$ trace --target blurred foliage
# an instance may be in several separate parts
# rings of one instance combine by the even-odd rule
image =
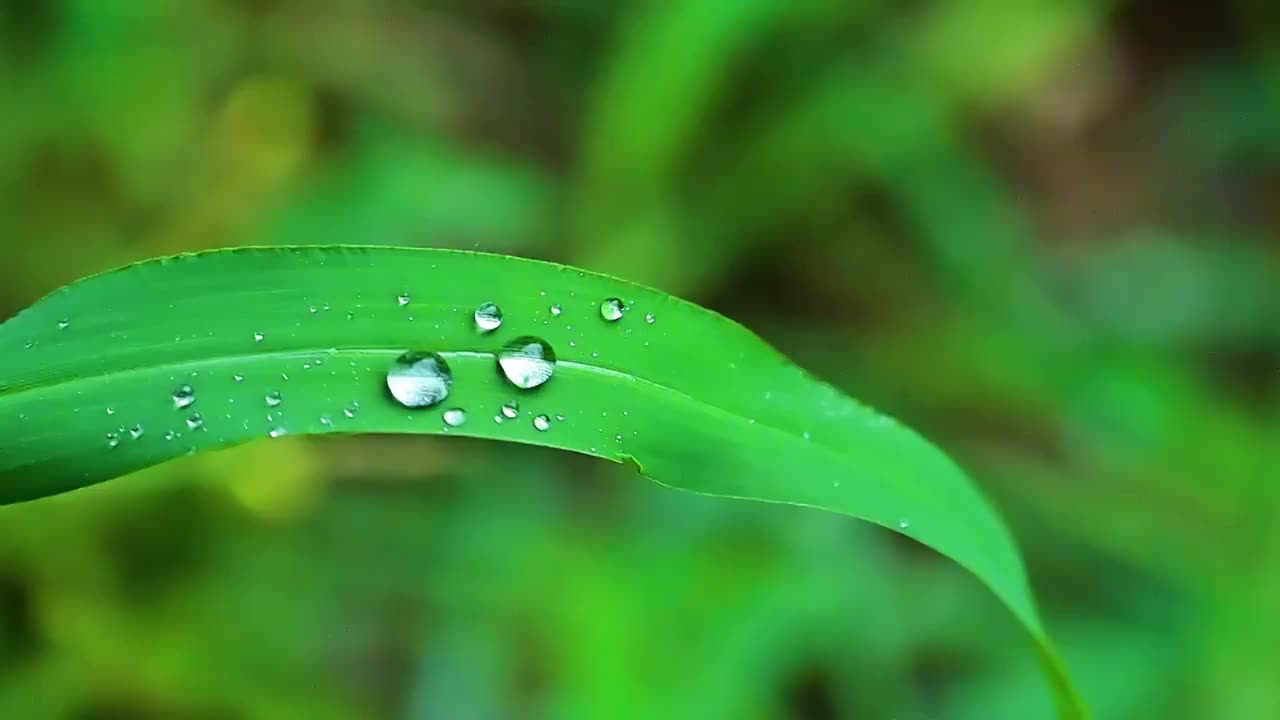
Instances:
[[[228,245],[350,242],[487,249],[577,263],[684,294],[748,324],[816,373],[913,424],[959,457],[1003,510],[1023,544],[1049,623],[1099,718],[1280,718],[1280,523],[1280,293],[1280,24],[1267,2],[1177,3],[1137,0],[963,2],[460,0],[0,0],[0,314],[9,315],[68,280],[144,257]],[[1022,632],[973,579],[898,537],[818,513],[716,501],[637,483],[628,471],[549,452],[460,441],[374,437],[261,445],[189,460],[75,495],[0,510],[0,716],[86,718],[1045,718],[1049,700]]]

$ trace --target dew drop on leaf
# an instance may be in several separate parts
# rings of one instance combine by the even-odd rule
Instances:
[[[144,429],[142,425],[138,424],[132,427],[129,431],[131,439],[136,440],[142,437],[144,433]]]
[[[518,417],[519,413],[519,406],[518,402],[513,400],[503,405],[502,410],[502,415],[509,419],[514,419]]]
[[[282,427],[275,427],[270,430],[268,434],[270,438],[279,438],[287,435],[287,430]]]
[[[260,343],[265,339],[265,335],[260,332],[254,332],[253,336],[255,343]]]
[[[545,341],[535,337],[526,336],[514,340],[505,345],[498,355],[498,364],[506,378],[515,386],[522,389],[531,389],[543,385],[551,379],[555,371],[556,355],[552,347]]]
[[[106,434],[106,440],[108,448],[116,448],[119,444],[119,434],[112,432]]]
[[[626,310],[625,303],[619,298],[608,298],[602,302],[600,309],[602,317],[607,321],[612,322],[620,320],[623,316]]]
[[[267,406],[272,408],[280,406],[283,401],[281,393],[277,391],[268,394],[265,399]]]
[[[654,324],[656,321],[656,317],[654,313],[650,312],[645,317],[646,323],[650,324]]]
[[[402,307],[406,306],[410,303],[411,299],[408,294],[401,294],[396,297],[398,305]]]
[[[552,315],[557,317],[561,315],[563,311],[562,306],[557,304],[550,307],[550,311]]]
[[[185,421],[190,430],[195,430],[203,427],[204,423],[203,416],[199,413],[194,413]]]
[[[387,385],[393,397],[404,407],[416,409],[429,408],[438,404],[448,396],[452,385],[452,373],[446,361],[436,352],[406,352],[399,357],[387,375]]]
[[[444,412],[443,417],[444,423],[450,427],[459,427],[466,423],[466,414],[464,410],[460,408],[454,408]]]
[[[549,416],[545,415],[540,415],[534,418],[533,423],[534,427],[539,431],[544,432],[548,431],[551,427],[551,420]]]
[[[195,403],[196,399],[194,389],[189,385],[182,385],[175,390],[172,395],[173,401],[176,409],[184,409]]]
[[[58,321],[57,326],[59,330],[64,330],[68,328],[70,324],[69,318]]]
[[[478,307],[475,311],[474,316],[474,321],[477,328],[482,332],[490,332],[497,329],[502,325],[503,319],[503,314],[500,308],[496,303],[490,302],[486,302]]]

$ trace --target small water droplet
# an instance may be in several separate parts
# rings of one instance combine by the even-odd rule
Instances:
[[[233,380],[238,383],[243,382],[245,378],[246,377],[240,374],[236,374],[234,375],[233,376]]]
[[[313,314],[317,313],[319,309],[315,306],[313,305],[309,307],[309,312]]]
[[[355,418],[359,408],[359,402],[354,402],[346,407],[345,407],[343,412],[346,417],[350,419]]]
[[[132,427],[129,431],[131,439],[136,440],[143,436],[144,432],[143,425],[137,424]]]
[[[171,441],[178,437],[177,433],[171,430],[165,432],[163,437],[167,441]]]
[[[325,414],[320,416],[319,420],[322,426],[328,427],[332,427],[334,423],[332,416]]]
[[[260,332],[253,332],[253,338],[256,343],[260,343],[265,339],[265,335]]]
[[[277,391],[268,394],[265,399],[267,407],[277,407],[281,405],[283,401],[281,393]]]
[[[503,415],[499,414],[494,416],[495,423],[500,425],[504,423],[506,419]]]
[[[201,413],[194,413],[185,421],[190,430],[196,430],[202,428],[204,425],[204,420]]]
[[[445,424],[451,427],[459,427],[466,423],[466,414],[464,410],[460,408],[455,408],[443,412],[443,419]]]
[[[408,294],[399,294],[396,299],[398,304],[400,307],[406,306],[410,303],[411,299]]]
[[[514,419],[518,417],[519,413],[519,406],[518,402],[514,400],[504,404],[502,408],[502,415],[509,419]]]
[[[108,407],[107,409],[106,407],[106,413],[109,417],[115,414],[115,410],[112,408]]]
[[[392,368],[387,374],[386,383],[393,397],[403,406],[416,409],[433,407],[445,399],[449,394],[452,384],[452,373],[446,361],[439,354],[431,352],[407,352],[399,357]]]
[[[556,417],[557,422],[558,421],[563,422],[566,420],[566,416],[562,414],[558,414]]]
[[[118,446],[120,441],[118,433],[112,432],[106,434],[106,441],[108,448],[114,448]]]
[[[496,303],[490,302],[486,302],[478,307],[474,313],[474,321],[477,328],[482,332],[490,332],[497,329],[502,325],[503,319],[503,314],[500,308]]]
[[[505,345],[498,355],[498,364],[507,379],[515,386],[522,389],[531,389],[543,385],[551,379],[555,371],[556,355],[552,347],[545,341],[535,337],[526,336],[514,340]]]
[[[646,314],[645,319],[646,323],[650,324],[654,324],[656,321],[656,317],[654,313],[650,312],[650,313]]]
[[[614,297],[604,300],[599,308],[602,316],[606,321],[613,322],[620,320],[623,316],[626,310],[625,303],[619,298]]]
[[[172,398],[176,409],[184,409],[195,403],[196,399],[194,389],[189,385],[182,385],[173,392]]]
[[[536,429],[541,432],[547,432],[551,427],[551,420],[549,416],[545,415],[539,415],[533,419],[533,424]]]
[[[552,315],[557,317],[561,315],[563,311],[562,306],[558,304],[550,306],[550,311]]]
[[[279,438],[287,435],[287,429],[278,426],[271,429],[268,434],[270,438]]]
[[[58,330],[64,330],[68,328],[70,324],[69,319],[61,319],[57,324]]]
[[[909,529],[911,523],[906,519],[901,519],[898,524],[899,528],[903,530]]]

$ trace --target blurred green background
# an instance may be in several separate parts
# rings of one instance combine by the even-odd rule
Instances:
[[[676,292],[740,320],[819,375],[918,428],[962,461],[1008,519],[1021,543],[1049,623],[1099,718],[1280,718],[1280,124],[1280,15],[1266,0],[726,1],[484,0],[0,0],[0,318],[80,276],[152,256],[232,245],[350,243],[475,248],[574,263]],[[1024,633],[978,583],[942,559],[893,534],[818,512],[706,499],[639,482],[630,470],[540,449],[424,438],[355,437],[260,444],[187,460],[71,495],[0,510],[0,718],[487,718],[986,719],[1050,717],[1049,699]]]

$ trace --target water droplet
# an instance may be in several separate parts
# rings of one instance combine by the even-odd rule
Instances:
[[[171,430],[165,432],[163,437],[167,441],[171,441],[178,437],[177,433]]]
[[[443,412],[443,419],[445,424],[451,427],[461,427],[466,421],[466,414],[464,410],[459,408],[455,408]]]
[[[271,429],[268,434],[270,438],[279,438],[287,435],[287,429],[278,426]]]
[[[115,410],[112,408],[108,407],[107,409],[106,407],[106,413],[109,417],[115,414]]]
[[[645,317],[646,323],[650,324],[654,324],[656,321],[656,317],[654,313],[650,312]]]
[[[551,379],[555,371],[556,355],[552,347],[546,342],[538,338],[526,336],[511,341],[499,352],[498,363],[506,378],[517,387],[523,389],[531,389],[543,385]]]
[[[602,316],[606,321],[613,322],[620,320],[623,316],[626,310],[625,303],[619,298],[608,298],[601,304],[600,311]]]
[[[903,530],[909,529],[911,523],[906,519],[901,519],[898,524],[899,528]]]
[[[200,413],[194,413],[185,421],[190,430],[194,430],[202,428],[204,425],[204,419]]]
[[[69,327],[70,323],[69,319],[61,319],[57,324],[58,330],[64,330]]]
[[[332,427],[334,424],[333,418],[329,414],[325,414],[320,416],[319,420],[322,426],[328,427]]]
[[[352,404],[343,409],[344,414],[347,418],[351,419],[356,417],[357,412],[359,408],[359,402],[353,402]]]
[[[143,436],[144,432],[143,425],[137,424],[130,429],[129,432],[131,439],[136,440]]]
[[[182,385],[173,392],[172,398],[176,409],[183,409],[188,407],[195,403],[196,399],[194,389],[189,385]]]
[[[253,336],[255,343],[260,343],[265,339],[265,335],[260,332],[253,332]]]
[[[309,307],[309,312],[313,314],[317,313],[319,309],[315,306],[313,305]]]
[[[281,405],[283,401],[281,393],[277,391],[268,394],[265,399],[267,407],[277,407]]]
[[[408,294],[401,294],[396,297],[398,305],[402,307],[406,306],[410,303],[411,299]]]
[[[539,431],[544,432],[548,431],[551,427],[551,420],[549,416],[545,415],[540,415],[534,418],[533,423],[534,427]]]
[[[387,375],[386,383],[394,398],[402,405],[409,408],[429,408],[441,402],[448,396],[452,383],[452,374],[446,361],[439,354],[431,352],[407,352],[399,357]]]
[[[243,382],[245,378],[243,375],[239,374],[235,374],[234,376],[233,374],[233,380],[238,383]]]
[[[502,408],[502,415],[509,419],[514,419],[518,417],[519,413],[519,406],[518,402],[514,400],[504,404]]]
[[[486,302],[478,307],[474,313],[474,321],[477,328],[482,332],[490,332],[500,327],[503,321],[503,314],[500,308],[496,303],[490,302]]]
[[[562,414],[558,414],[556,417],[557,422],[558,421],[563,422],[566,420],[566,416]]]
[[[117,433],[112,432],[106,434],[106,443],[109,448],[114,448],[118,446],[120,441]]]
[[[561,315],[563,311],[562,305],[555,304],[550,307],[550,311],[552,315],[557,317]]]

